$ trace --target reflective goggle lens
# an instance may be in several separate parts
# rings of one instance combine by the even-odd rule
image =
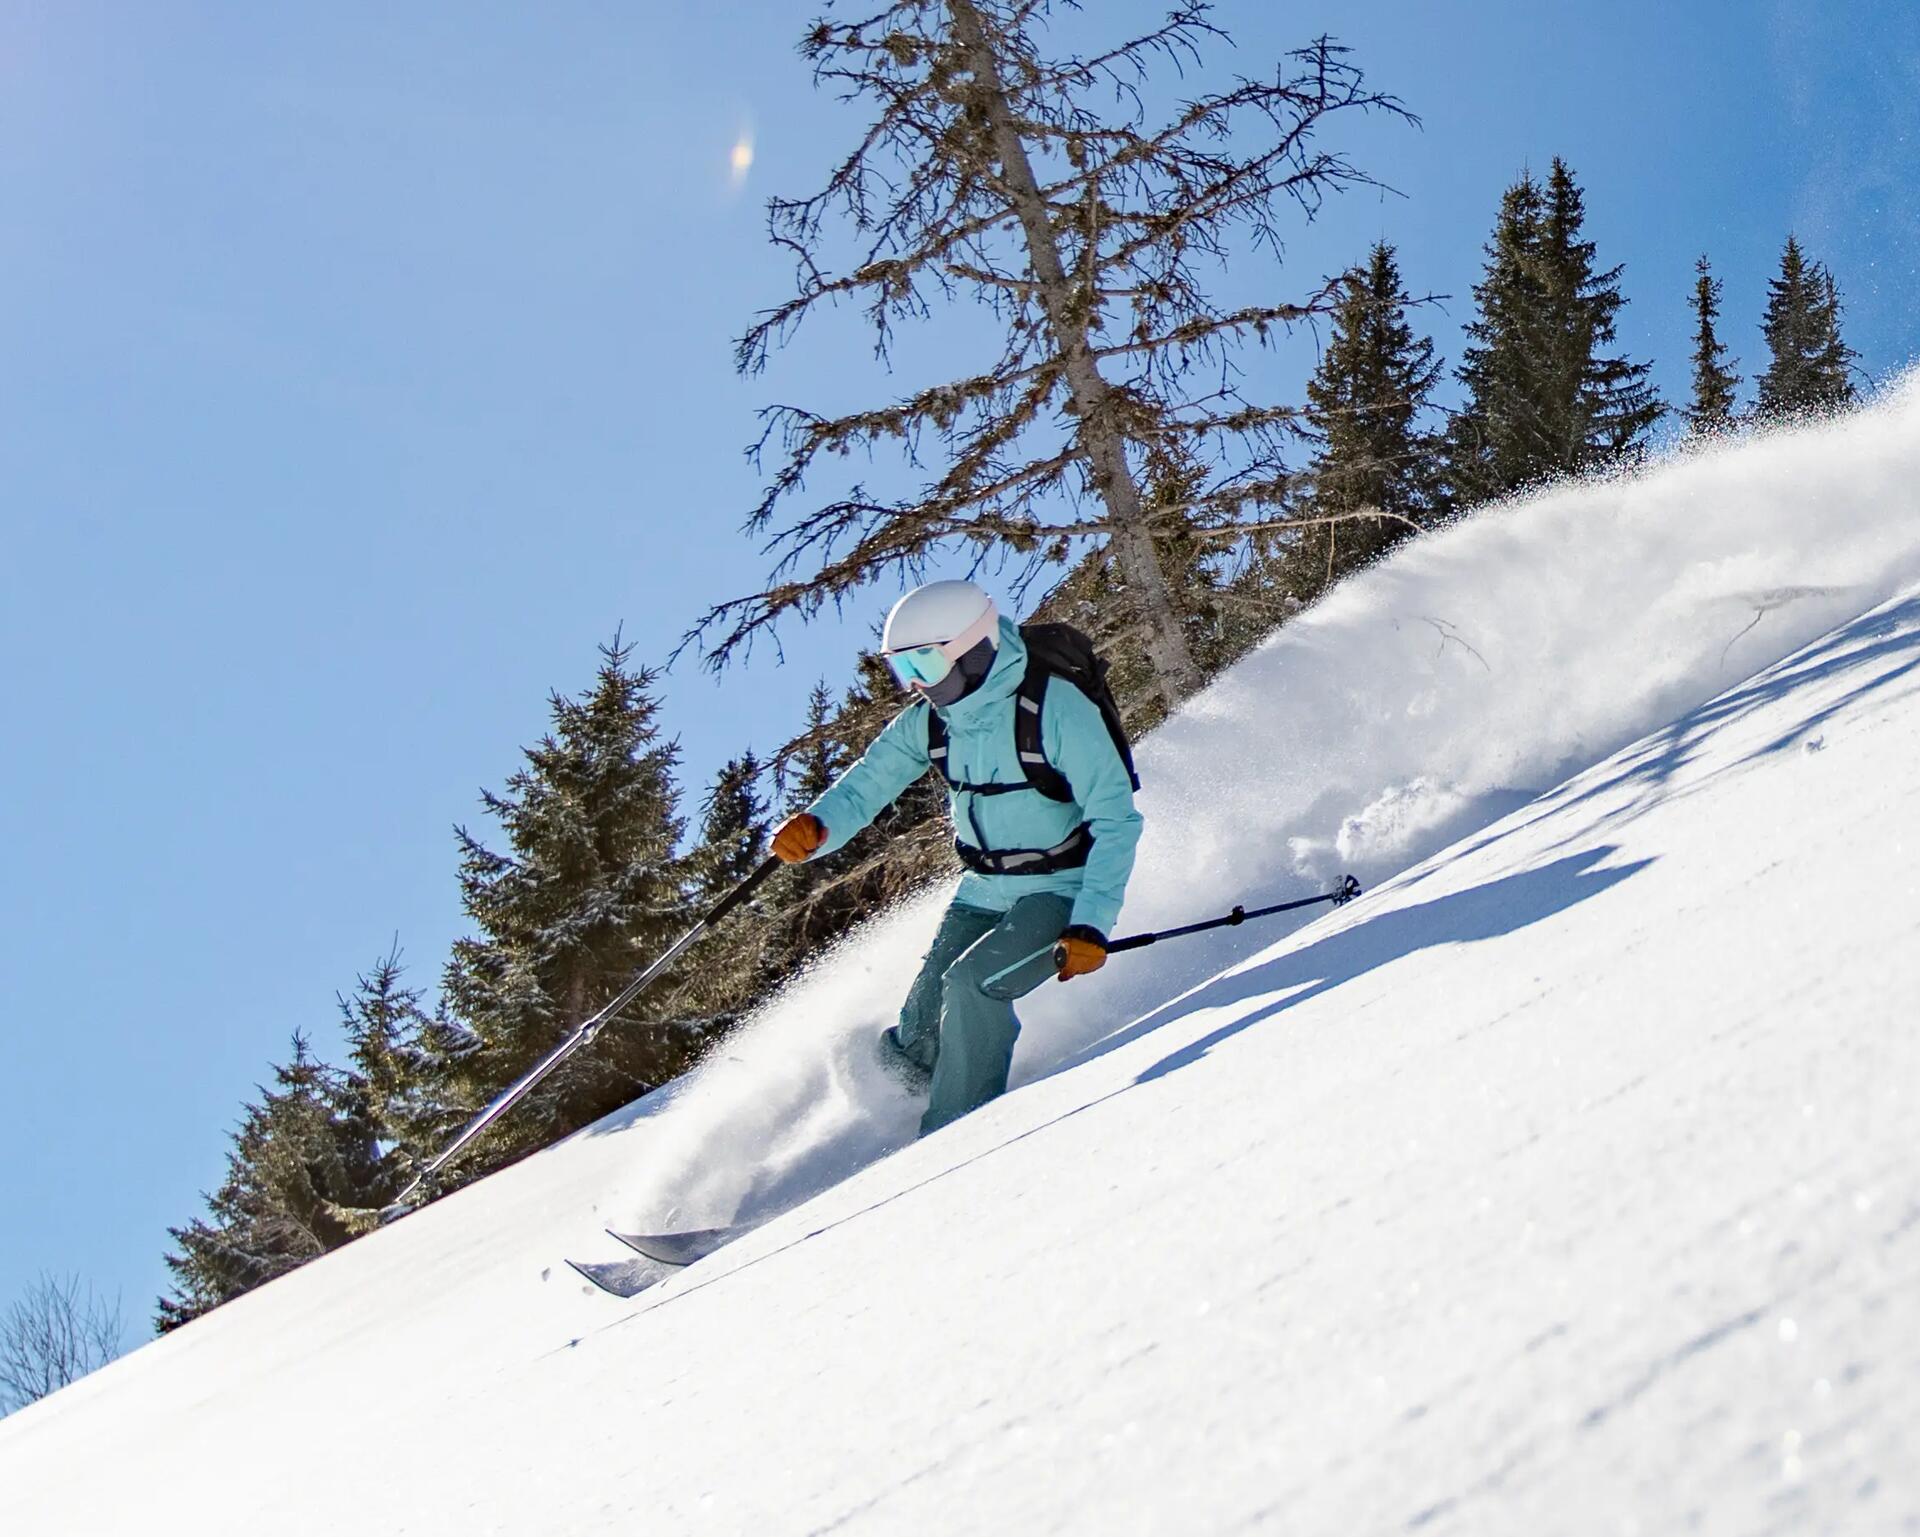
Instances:
[[[920,686],[930,687],[939,683],[952,669],[953,664],[939,645],[930,645],[886,653],[886,658],[896,677],[904,687]]]

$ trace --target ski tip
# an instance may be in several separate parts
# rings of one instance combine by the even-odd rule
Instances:
[[[735,1227],[720,1227],[659,1234],[636,1234],[607,1229],[609,1236],[648,1259],[664,1265],[683,1267],[697,1262],[740,1235],[746,1229]]]
[[[632,1258],[606,1262],[588,1262],[566,1258],[565,1264],[601,1291],[623,1299],[632,1298],[664,1279],[667,1273],[661,1267],[642,1258]]]

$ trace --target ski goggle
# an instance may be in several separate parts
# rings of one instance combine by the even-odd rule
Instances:
[[[954,662],[940,643],[883,653],[898,682],[905,688],[930,688],[944,680],[953,669]]]
[[[995,607],[989,602],[983,611],[963,629],[949,639],[882,652],[902,688],[924,692],[935,689],[948,680],[963,657],[983,641],[993,641],[997,635],[999,621]]]

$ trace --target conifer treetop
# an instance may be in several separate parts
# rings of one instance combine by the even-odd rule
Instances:
[[[1835,278],[1823,263],[1808,260],[1796,237],[1790,233],[1782,253],[1779,275],[1770,281],[1768,302],[1762,326],[1771,362],[1757,383],[1757,411],[1763,418],[1780,419],[1831,409],[1852,402],[1856,393],[1852,375],[1858,356],[1842,339],[1840,325],[1842,306]]]
[[[1442,371],[1431,339],[1416,335],[1406,313],[1410,304],[1393,246],[1381,241],[1373,247],[1365,264],[1350,271],[1333,317],[1330,340],[1308,385],[1307,433],[1323,450],[1312,475],[1315,502],[1367,508],[1415,527],[1418,514],[1430,510],[1430,487],[1418,482],[1416,473],[1434,445],[1415,428]]]
[[[1478,309],[1458,373],[1469,399],[1449,431],[1449,468],[1458,500],[1468,505],[1547,477],[1579,473],[1637,455],[1665,410],[1650,381],[1650,367],[1606,350],[1616,341],[1618,312],[1627,302],[1619,286],[1622,268],[1597,269],[1597,246],[1584,238],[1585,198],[1566,162],[1556,156],[1544,186],[1527,171],[1504,193],[1482,281],[1474,290]]]
[[[1697,260],[1694,299],[1696,320],[1692,402],[1686,414],[1690,426],[1697,434],[1724,430],[1733,420],[1739,379],[1726,358],[1727,346],[1719,340],[1716,325],[1720,312],[1721,282],[1713,277],[1708,257],[1704,254]]]
[[[506,834],[506,847],[496,850],[459,828],[463,901],[479,932],[456,941],[443,975],[447,1009],[474,1037],[476,1045],[453,1064],[466,1101],[476,1110],[612,997],[641,962],[670,943],[690,923],[701,872],[700,851],[681,852],[684,823],[678,811],[677,744],[661,739],[655,670],[632,663],[632,648],[617,639],[606,647],[593,685],[578,697],[550,696],[551,732],[530,748],[503,793],[483,792],[482,801]],[[637,1003],[620,1030],[609,1030],[592,1053],[582,1053],[531,1096],[513,1124],[484,1138],[463,1170],[481,1172],[488,1156],[542,1144],[685,1069],[688,1048],[673,1032],[677,972]]]

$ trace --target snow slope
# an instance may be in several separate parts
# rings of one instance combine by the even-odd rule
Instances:
[[[1290,935],[1275,926],[1159,948],[1031,1001],[1013,1094],[924,1143],[906,1140],[915,1110],[871,1075],[863,1041],[896,1003],[933,915],[932,899],[884,919],[797,984],[699,1074],[560,1146],[234,1304],[0,1425],[0,1531],[700,1531],[1920,1531],[1920,874],[1920,389],[1854,418],[1540,496],[1421,542],[1276,637],[1146,746],[1148,836],[1125,927],[1157,925],[1356,872],[1376,890]],[[747,1238],[629,1305],[587,1291],[558,1260],[614,1254],[601,1222],[691,1225],[788,1209]]]

